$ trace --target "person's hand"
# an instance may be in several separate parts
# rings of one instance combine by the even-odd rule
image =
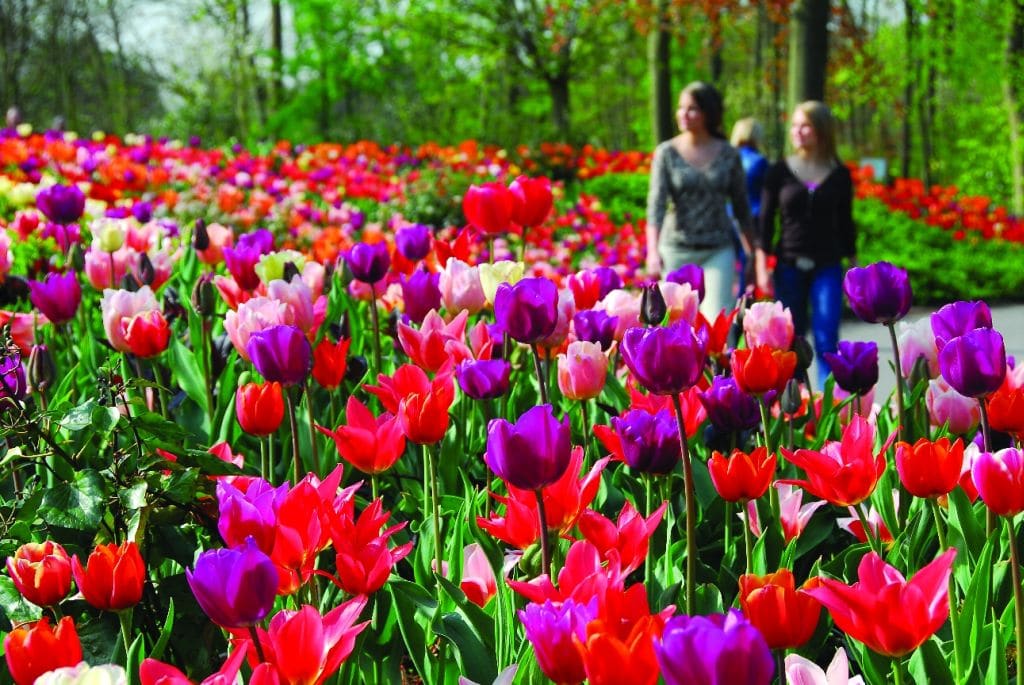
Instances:
[[[646,258],[646,270],[650,278],[654,280],[660,280],[662,268],[662,263],[660,257],[656,251],[649,251]]]

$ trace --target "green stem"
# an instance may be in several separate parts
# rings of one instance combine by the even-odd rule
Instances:
[[[891,660],[894,685],[903,685],[904,681],[903,675],[903,671],[901,663],[901,658],[896,657]]]
[[[696,572],[696,511],[693,475],[688,446],[682,409],[678,394],[672,394],[673,405],[675,410],[680,441],[684,475],[684,496],[686,516],[686,614],[694,615],[696,600],[695,594],[696,588],[695,578]]]
[[[723,522],[724,528],[723,555],[728,555],[733,543],[732,544],[731,507],[732,503],[727,501],[723,501],[724,515]]]
[[[374,373],[376,374],[383,373],[382,368],[379,317],[377,309],[377,297],[375,283],[370,284],[372,298],[370,305],[371,317],[374,334],[373,338],[374,348],[374,358],[375,362]]]
[[[435,551],[436,572],[439,576],[443,576],[443,558],[441,542],[440,507],[438,489],[437,464],[429,445],[424,444],[423,448],[426,461],[428,465],[430,486],[433,526],[434,545]]]
[[[642,477],[644,484],[645,498],[644,502],[645,512],[645,516],[649,518],[653,509],[653,489],[652,476],[648,473],[643,473]],[[653,574],[654,558],[653,547],[649,543],[645,562],[644,575],[644,584],[647,589],[649,600],[652,587],[651,581]]]
[[[785,670],[785,648],[782,648],[774,650],[776,662],[778,681],[779,685],[786,685],[787,681]]]
[[[304,386],[309,422],[309,434],[311,446],[312,460],[315,469],[318,469],[322,475],[323,471],[319,461],[319,457],[317,439],[317,432],[315,426],[313,400],[309,382],[307,382]]]
[[[371,475],[371,480],[372,500],[375,501],[379,498],[379,480],[377,474]]]
[[[985,398],[979,398],[980,418],[983,440],[983,452],[990,452],[992,447],[991,434],[986,403]],[[986,535],[990,537],[995,527],[995,515],[990,508],[986,508]]]
[[[292,396],[291,388],[285,387],[284,392],[289,416],[293,457],[293,485],[297,485],[304,474],[302,469],[299,444],[295,405]]]
[[[904,407],[904,380],[902,374],[897,337],[894,323],[885,324],[889,330],[893,351],[895,364],[898,422],[898,439],[901,441],[906,441],[905,412]]]
[[[551,550],[542,491],[539,487],[535,492],[537,501],[538,514],[540,526],[540,536],[542,555],[543,573],[550,578],[552,577],[551,560]]]
[[[950,620],[952,631],[955,677],[953,682],[960,683],[963,671],[959,649],[962,639],[960,634],[958,617],[954,613],[958,604],[955,580],[950,574],[947,591],[950,610]],[[929,498],[929,505],[932,511],[934,523],[939,540],[941,550],[945,551],[948,547],[944,524],[936,498]]]
[[[260,470],[262,478],[269,483],[271,481],[270,474],[270,461],[268,449],[269,436],[266,438],[259,440],[260,448],[261,465]]]
[[[261,645],[256,627],[252,624],[248,629],[250,634],[251,640],[257,655],[258,662],[263,664],[266,660],[266,658]]]
[[[663,498],[666,503],[665,516],[665,545],[663,559],[663,569],[665,588],[670,587],[673,578],[671,550],[673,525],[671,495],[671,474],[666,474],[662,484],[663,494]]]
[[[537,376],[540,389],[541,404],[548,404],[548,396],[546,380],[544,376],[539,350],[539,347],[536,343],[530,346],[532,347],[535,365],[535,371]]]
[[[133,610],[129,608],[117,612],[118,616],[123,640],[125,648],[125,654],[127,660],[131,646],[132,614]]]
[[[582,415],[582,420],[583,436],[582,443],[585,468],[589,468],[590,462],[588,458],[589,453],[590,431],[588,411],[588,400],[582,400],[580,404]],[[648,515],[651,513],[648,510]]]
[[[870,527],[868,519],[863,510],[862,506],[863,502],[861,504],[855,505],[852,507],[855,511],[863,529],[865,537],[870,549],[881,556],[881,550],[876,545],[876,540],[874,535],[874,531]]]
[[[762,396],[758,401],[762,422],[764,443],[769,455],[774,454],[774,449],[771,443],[770,436],[768,408]],[[780,507],[778,499],[778,492],[776,488],[770,486],[769,491],[769,505],[773,521],[773,524],[781,524]],[[765,525],[762,529],[762,532],[766,529]]]
[[[1007,530],[1010,553],[1010,559],[1013,585],[1014,603],[1016,654],[1017,685],[1024,685],[1024,588],[1022,590],[1019,557],[1013,522],[1011,517],[1006,517]]]
[[[744,537],[744,543],[746,562],[745,568],[747,574],[753,573],[753,552],[754,546],[751,526],[749,506],[745,503],[740,503],[743,511]]]

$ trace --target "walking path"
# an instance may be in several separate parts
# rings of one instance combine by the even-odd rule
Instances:
[[[852,317],[843,320],[840,331],[840,340],[867,341],[877,342],[879,349],[879,381],[875,392],[876,402],[883,400],[892,392],[895,386],[895,380],[891,366],[893,356],[890,336],[887,328],[880,324],[868,324]],[[1024,363],[1024,305],[1015,304],[992,306],[993,326],[1002,334],[1005,342],[1007,355],[1015,358],[1018,363]],[[939,307],[914,307],[904,320],[910,324],[936,311]],[[810,375],[812,379],[817,378],[817,364],[811,366]]]

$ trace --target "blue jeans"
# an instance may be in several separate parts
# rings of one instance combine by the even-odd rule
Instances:
[[[836,263],[817,266],[809,271],[803,271],[792,265],[779,263],[775,272],[776,297],[791,311],[796,335],[806,335],[808,327],[808,309],[811,309],[810,322],[813,333],[813,344],[818,365],[818,387],[823,389],[825,380],[830,372],[830,366],[822,355],[826,352],[834,353],[837,348],[842,307],[842,285],[843,271],[841,265]]]

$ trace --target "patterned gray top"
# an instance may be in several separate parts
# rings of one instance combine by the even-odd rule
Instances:
[[[733,214],[744,232],[751,231],[751,217],[746,190],[746,181],[739,153],[732,147],[726,144],[704,172],[689,164],[669,140],[657,145],[652,159],[647,207],[647,222],[658,229],[660,244],[686,249],[716,248],[730,244],[733,232],[733,224],[726,205],[731,201]],[[669,200],[673,206],[669,212]]]

